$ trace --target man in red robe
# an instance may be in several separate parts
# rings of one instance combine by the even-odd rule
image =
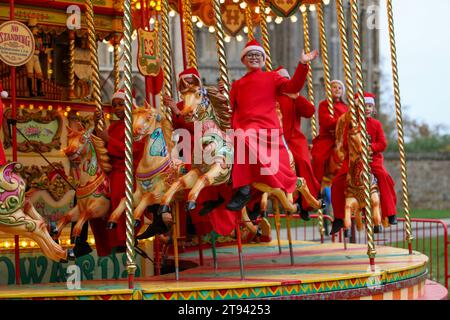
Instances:
[[[112,121],[108,129],[96,133],[98,137],[104,140],[107,146],[108,153],[112,167],[111,173],[109,174],[111,198],[111,207],[110,212],[113,212],[125,195],[125,120],[125,91],[122,89],[113,94],[112,101],[112,111],[119,120]],[[125,245],[126,241],[126,216],[122,215],[120,219],[117,223],[117,227],[108,231],[107,243],[111,248],[118,247],[122,249]],[[142,155],[145,145],[145,141],[133,142],[133,165],[135,171]],[[135,105],[134,100],[132,105]]]
[[[376,178],[380,195],[380,200],[382,215],[383,219],[387,217],[391,225],[397,225],[396,195],[394,185],[394,181],[385,168],[383,163],[384,159],[382,153],[386,150],[387,144],[382,127],[381,122],[371,117],[374,110],[375,104],[375,96],[371,93],[365,93],[364,96],[366,107],[366,125],[370,143],[370,149],[371,159],[370,166],[371,172]],[[343,220],[345,216],[345,191],[347,187],[346,178],[349,168],[347,129],[344,132],[344,150],[346,150],[346,155],[340,171],[333,180],[332,189],[332,202],[335,219],[333,223],[331,234],[337,233],[344,225]],[[377,228],[377,232],[382,231]]]
[[[277,102],[282,114],[282,127],[285,140],[294,158],[297,176],[303,177],[310,191],[313,196],[318,196],[320,192],[320,185],[317,181],[313,172],[307,139],[301,130],[301,118],[311,118],[315,112],[315,107],[305,98],[298,93],[294,94],[289,94],[283,93],[277,97]],[[297,201],[301,206],[301,215],[303,219],[308,220],[308,211],[314,210],[307,205],[307,201],[300,195]],[[276,71],[285,78],[290,79],[288,71],[280,66]]]
[[[264,183],[273,188],[280,188],[286,192],[291,193],[296,190],[297,177],[290,167],[289,156],[282,140],[282,132],[276,111],[276,96],[285,93],[298,93],[302,88],[306,79],[308,68],[308,63],[317,57],[318,52],[314,51],[308,54],[303,52],[298,66],[292,79],[288,80],[275,72],[266,72],[262,71],[266,58],[266,54],[263,48],[256,40],[251,40],[241,52],[241,60],[246,67],[248,72],[241,78],[233,83],[230,95],[230,102],[232,110],[232,126],[235,138],[235,156],[232,174],[233,188],[238,189],[231,200],[227,205],[227,209],[234,211],[240,211],[249,202],[251,195],[250,185],[254,182]],[[246,159],[248,153],[250,159]]]

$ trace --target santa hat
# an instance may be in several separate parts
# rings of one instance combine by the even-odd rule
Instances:
[[[1,98],[7,98],[8,96],[8,92],[4,90],[3,89],[1,81],[0,84],[0,92]]]
[[[112,100],[116,99],[120,99],[125,100],[125,94],[126,96],[125,89],[120,89],[114,93],[112,97]],[[134,89],[133,91],[132,89],[132,95],[133,97],[132,102],[133,106],[136,106],[135,93]]]
[[[241,61],[242,61],[244,57],[248,52],[253,51],[257,51],[261,53],[262,53],[264,61],[266,60],[266,54],[263,47],[255,40],[254,39],[250,41],[249,41],[244,48],[241,53]]]
[[[365,104],[371,104],[375,105],[375,100],[376,96],[375,95],[371,93],[365,92],[364,95]],[[355,100],[358,100],[359,95],[357,93],[355,96]]]
[[[178,90],[181,91],[187,86],[189,82],[185,81],[188,79],[192,79],[192,78],[198,81],[198,85],[202,87],[202,82],[200,76],[200,75],[197,69],[193,67],[191,67],[186,69],[179,74],[178,86]]]
[[[344,83],[340,80],[334,79],[336,80],[332,80],[331,83],[331,84],[336,83],[338,83],[342,88],[343,92],[342,96],[344,99],[346,92],[346,88]]]
[[[274,71],[277,72],[280,76],[290,79],[290,76],[288,71],[282,66],[279,67]]]

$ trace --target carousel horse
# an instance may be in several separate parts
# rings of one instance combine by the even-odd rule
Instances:
[[[22,165],[18,163],[13,162],[5,165],[0,168],[0,231],[10,234],[17,235],[31,239],[36,242],[47,257],[57,262],[67,262],[67,259],[74,257],[71,253],[64,249],[51,238],[44,220],[36,210],[31,202],[25,196],[25,191],[26,185],[23,179],[16,172],[20,171]]]
[[[361,126],[352,127],[350,123],[350,113],[348,112],[338,120],[337,129],[340,133],[344,132],[344,128],[348,126],[348,143],[349,165],[349,169],[346,176],[347,188],[345,191],[345,207],[344,230],[350,230],[352,223],[351,219],[353,214],[355,215],[357,230],[361,231],[363,227],[361,212],[366,206],[364,199],[363,168],[362,151],[362,145]],[[370,173],[369,177],[370,181],[370,198],[372,210],[375,234],[381,232],[381,218],[380,199],[378,187],[376,179],[374,175]],[[344,157],[343,146],[343,134],[341,134],[337,141],[337,155],[342,161]]]
[[[110,207],[109,192],[109,180],[107,175],[112,169],[104,142],[92,133],[93,129],[89,129],[85,132],[68,128],[68,140],[67,147],[63,150],[71,162],[77,163],[79,172],[79,184],[76,189],[77,205],[69,211],[66,215],[62,217],[58,223],[57,228],[53,231],[55,239],[58,238],[63,229],[69,222],[73,221],[77,222],[73,229],[72,237],[77,238],[80,234],[84,223],[91,219],[104,217],[108,212]]]
[[[133,110],[133,136],[135,141],[140,141],[145,138],[146,142],[143,155],[137,167],[135,175],[136,181],[136,189],[133,195],[133,201],[135,224],[139,226],[143,214],[146,214],[146,208],[152,205],[159,204],[164,194],[169,188],[184,172],[184,164],[171,158],[171,152],[173,147],[172,136],[172,127],[169,121],[162,113],[158,113],[155,109],[149,106],[148,108],[137,108]],[[111,229],[117,225],[117,222],[125,210],[125,198],[123,198],[120,203],[110,216],[108,223],[108,228]]]

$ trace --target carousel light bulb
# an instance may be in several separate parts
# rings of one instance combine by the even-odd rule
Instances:
[[[151,2],[150,0],[150,7],[152,7],[152,8],[156,6],[156,2],[152,0]]]
[[[110,45],[108,47],[108,52],[113,52],[114,51],[114,47]]]
[[[21,246],[23,247],[27,247],[28,246],[28,242],[26,241],[21,241]]]
[[[245,9],[247,7],[247,3],[245,2],[241,2],[239,5],[241,9]]]
[[[238,42],[241,42],[243,40],[243,36],[241,35],[237,35],[236,38]]]
[[[192,16],[192,22],[195,23],[199,20],[198,19],[197,16]]]
[[[118,49],[119,54],[122,50],[122,48],[120,46]]]
[[[161,11],[161,6],[159,5],[157,5],[155,9],[157,10],[155,11]]]
[[[231,39],[230,36],[225,36],[224,41],[228,43],[232,40]]]
[[[101,41],[105,44],[107,44],[109,42],[105,39],[104,39]]]
[[[148,32],[148,27],[147,26],[144,28],[146,32],[147,30]]]
[[[266,7],[264,11],[266,13],[264,14],[269,14],[271,10],[269,7]]]
[[[30,247],[33,247],[37,244],[33,241],[30,242]]]
[[[209,26],[208,30],[210,33],[214,33],[215,31],[215,30],[214,26]]]
[[[8,248],[12,245],[7,241],[4,242],[4,247],[7,248]]]
[[[141,9],[141,5],[139,1],[137,4],[136,2],[136,6],[135,4],[137,10],[140,10]]]
[[[94,245],[95,243],[95,239],[94,238],[90,238],[89,241],[90,244]]]
[[[29,107],[30,110],[33,110],[34,109],[34,105],[32,104],[30,104]]]
[[[152,16],[149,21],[150,24],[154,24],[155,22],[155,20]]]
[[[80,116],[80,112],[76,112],[76,116]]]
[[[70,239],[66,239],[65,243],[67,244],[65,245],[70,245],[71,243]]]
[[[67,106],[66,109],[67,112],[70,112],[71,111],[71,107]]]
[[[300,7],[300,11],[303,13],[306,12],[307,9],[305,5],[301,5]]]
[[[67,117],[68,116],[68,112],[64,112],[64,116]]]
[[[198,28],[202,28],[203,26],[203,22],[199,20],[196,24],[196,25]]]
[[[271,16],[267,16],[266,19],[267,22],[270,23],[272,22],[272,17]]]
[[[171,17],[174,17],[175,15],[176,14],[174,10],[171,10],[169,13],[170,18]]]
[[[290,17],[291,22],[294,23],[298,21],[298,20],[297,16],[294,15]]]
[[[220,4],[224,4],[225,2],[225,0],[220,0]]]
[[[283,20],[283,18],[282,17],[278,17],[275,19],[275,23],[278,24],[280,24]]]
[[[47,109],[49,110],[47,111],[52,111],[53,110],[53,106],[51,105],[49,105]]]
[[[111,115],[110,117],[110,114],[106,114],[106,118],[109,119],[110,119]]]
[[[323,0],[323,2],[326,6],[327,5],[330,3],[330,0]]]
[[[20,107],[20,109],[24,109],[25,107],[25,105],[21,104]]]
[[[41,104],[38,108],[39,110],[43,110],[43,106]]]
[[[256,14],[259,14],[260,12],[260,7],[258,6],[256,6],[254,10]]]
[[[240,1],[238,0],[233,0],[233,3],[238,3]]]
[[[316,6],[313,4],[312,3],[309,7],[310,12],[312,12],[316,11]]]

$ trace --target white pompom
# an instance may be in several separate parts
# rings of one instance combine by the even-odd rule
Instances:
[[[2,91],[1,94],[2,99],[3,98],[7,98],[8,96],[8,92],[6,91]]]

